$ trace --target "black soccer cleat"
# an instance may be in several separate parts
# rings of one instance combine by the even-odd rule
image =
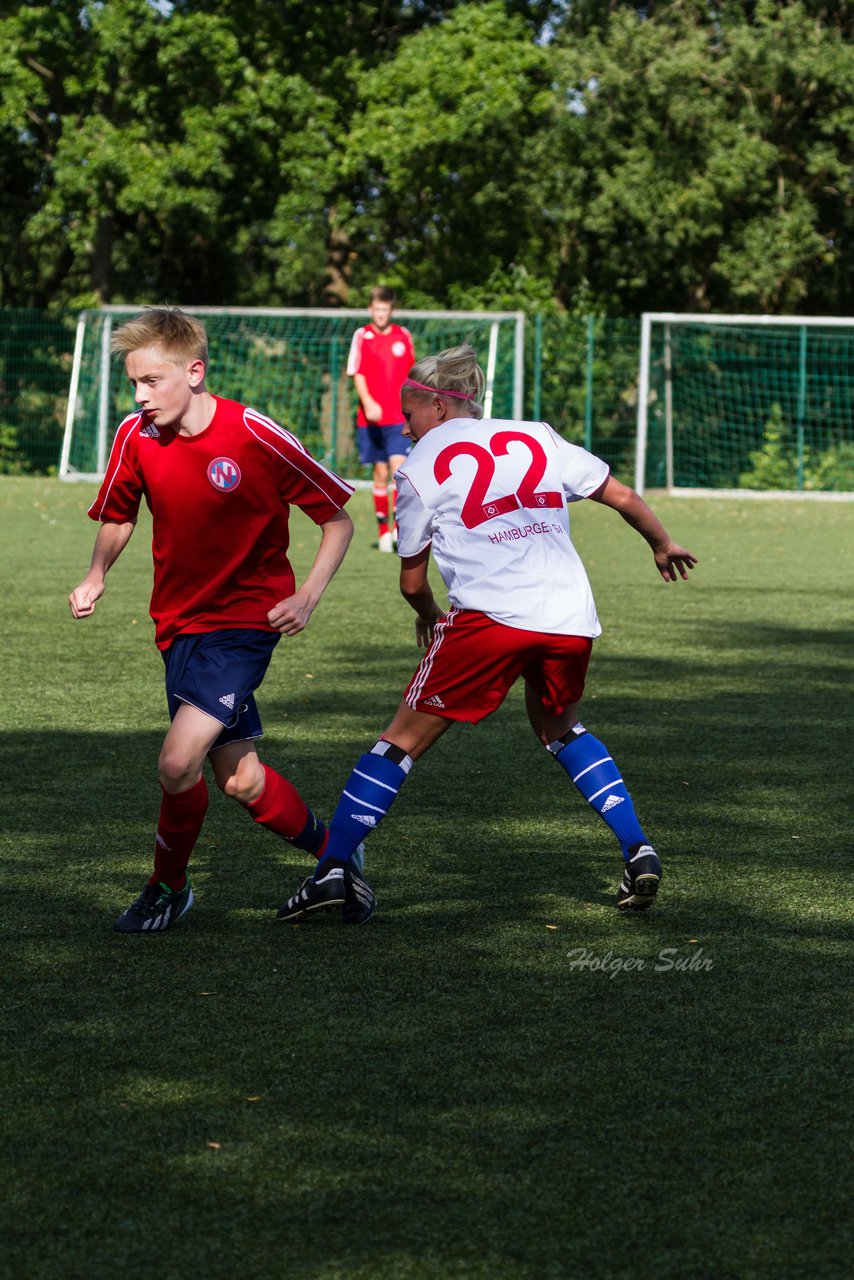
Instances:
[[[341,866],[328,870],[317,879],[310,876],[303,881],[298,890],[277,912],[277,920],[284,922],[295,921],[320,910],[337,907],[343,907],[345,902],[345,891],[344,870]]]
[[[660,861],[654,849],[649,844],[641,844],[626,862],[623,879],[619,888],[616,901],[619,910],[645,910],[652,906],[663,874]]]
[[[352,864],[345,869],[345,901],[342,914],[343,924],[365,924],[371,920],[376,910],[376,898],[370,886],[361,874],[352,869]]]
[[[188,878],[183,889],[174,891],[162,882],[146,886],[141,894],[115,921],[114,930],[125,934],[162,932],[169,928],[189,910],[195,899]]]

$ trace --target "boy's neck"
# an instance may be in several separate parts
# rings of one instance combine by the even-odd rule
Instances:
[[[201,433],[210,425],[216,410],[216,399],[203,386],[194,390],[194,395],[187,410],[177,427],[178,433],[187,436],[194,436]]]

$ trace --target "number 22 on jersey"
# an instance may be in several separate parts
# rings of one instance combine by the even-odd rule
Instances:
[[[437,455],[434,464],[434,477],[441,486],[451,477],[453,463],[458,457],[467,456],[475,459],[476,471],[461,510],[461,519],[466,528],[472,529],[498,516],[520,508],[530,509],[559,508],[564,505],[564,494],[560,491],[537,489],[546,471],[547,459],[544,448],[537,439],[519,430],[506,430],[495,433],[489,440],[489,448],[472,441],[462,441],[448,446]],[[516,492],[485,500],[496,471],[496,458],[508,455],[508,444],[519,441],[531,454],[530,464]]]

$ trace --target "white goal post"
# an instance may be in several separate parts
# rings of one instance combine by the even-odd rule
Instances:
[[[652,486],[680,496],[854,499],[854,317],[693,314],[648,311],[641,319],[634,485],[639,493]]]
[[[366,309],[231,307],[185,306],[181,309],[204,320],[211,344],[211,386],[215,393],[254,405],[299,436],[311,451],[334,469],[354,461],[352,446],[352,388],[345,371],[352,333],[369,319]],[[113,328],[144,310],[143,305],[113,305],[83,311],[78,319],[59,472],[60,479],[99,481],[104,474],[113,435],[120,419],[134,407],[124,372],[109,352]],[[417,357],[467,341],[475,347],[486,374],[485,412],[518,419],[523,417],[525,314],[518,311],[459,311],[395,309],[394,319],[412,330]]]

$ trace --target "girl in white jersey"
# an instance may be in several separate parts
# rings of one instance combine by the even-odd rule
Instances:
[[[638,822],[631,797],[607,748],[581,725],[577,716],[593,639],[601,632],[585,570],[570,540],[567,503],[589,498],[614,509],[649,542],[658,572],[667,583],[687,576],[697,557],[673,541],[639,494],[613,478],[603,460],[564,440],[545,423],[483,419],[480,403],[485,381],[471,346],[460,346],[416,362],[402,389],[403,412],[414,450],[397,473],[400,589],[416,613],[416,639],[427,650],[389,727],[349,777],[330,826],[330,839],[315,873],[278,912],[281,920],[295,920],[340,898],[340,879],[354,849],[385,815],[415,761],[456,721],[476,723],[497,708],[518,678],[525,679],[527,712],[534,732],[618,839],[626,866],[616,901],[620,909],[644,910],[652,905],[662,876],[660,860]],[[427,578],[430,549],[450,596],[447,614],[438,606]]]

